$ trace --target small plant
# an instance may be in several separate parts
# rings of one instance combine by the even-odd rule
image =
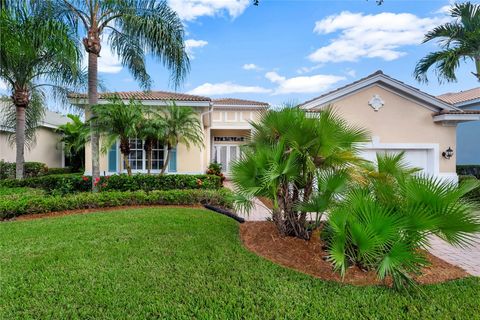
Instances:
[[[214,162],[210,164],[206,172],[209,175],[215,175],[220,177],[221,181],[222,185],[226,178],[224,174],[222,172],[222,166],[220,163]]]

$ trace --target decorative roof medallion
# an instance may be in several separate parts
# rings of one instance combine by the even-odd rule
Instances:
[[[380,110],[379,109],[383,107],[385,103],[384,102],[378,94],[375,94],[370,100],[368,103],[376,112]]]

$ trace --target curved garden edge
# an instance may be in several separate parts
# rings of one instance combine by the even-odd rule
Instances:
[[[391,285],[391,280],[381,281],[377,279],[375,272],[372,271],[366,272],[357,267],[352,267],[348,269],[344,279],[341,278],[340,274],[333,271],[332,266],[329,262],[324,260],[326,253],[322,248],[322,243],[316,236],[314,241],[307,241],[291,237],[280,237],[273,223],[267,221],[265,222],[247,222],[239,225],[240,235],[241,240],[246,249],[264,258],[284,267],[292,269],[312,276],[323,280],[334,281],[358,286],[375,285]],[[470,276],[468,273],[459,267],[454,266],[435,256],[427,253],[427,257],[431,264],[430,266],[422,270],[422,274],[414,279],[420,284],[433,284],[462,278]]]

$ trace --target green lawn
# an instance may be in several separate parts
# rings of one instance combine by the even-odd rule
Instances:
[[[474,319],[480,317],[480,278],[469,278],[444,284],[423,287],[423,292],[410,295],[379,287],[357,287],[319,280],[273,264],[247,251],[240,243],[237,224],[229,218],[207,211],[195,209],[151,208],[44,219],[0,223],[0,319],[76,319],[125,319],[163,318],[174,319],[284,319]]]

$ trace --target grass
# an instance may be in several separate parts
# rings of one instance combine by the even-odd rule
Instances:
[[[161,318],[176,319],[388,319],[478,319],[480,312],[479,294],[480,290],[480,279],[474,277],[438,285],[425,286],[422,293],[405,294],[380,287],[357,287],[324,281],[278,266],[251,253],[242,247],[238,233],[238,225],[231,219],[205,210],[173,208],[142,208],[84,215],[75,215],[56,218],[0,223],[0,319],[74,319],[78,318],[127,319]]]

